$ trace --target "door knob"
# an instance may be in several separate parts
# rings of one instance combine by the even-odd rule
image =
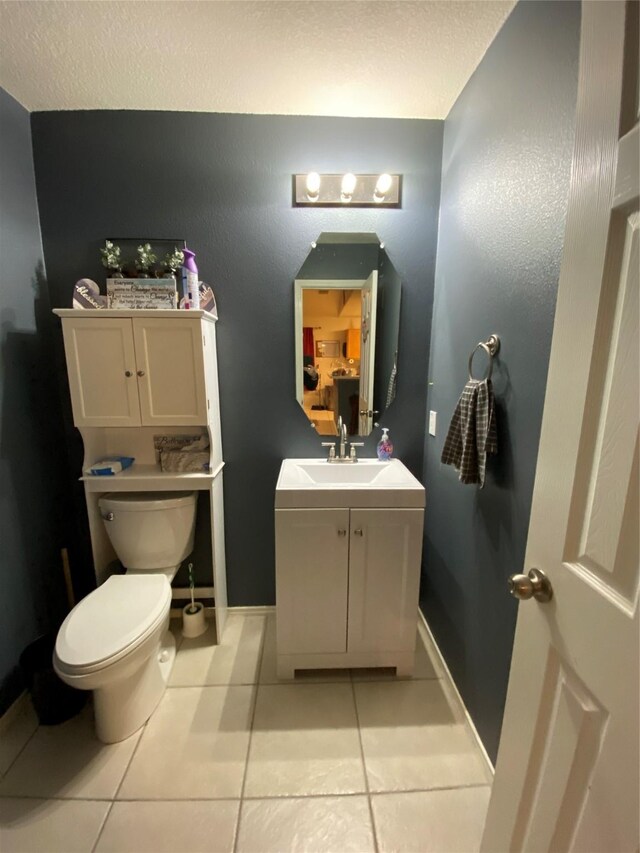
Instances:
[[[361,537],[363,536],[363,530],[361,529],[355,529],[354,531],[354,535]]]
[[[138,377],[142,377],[145,375],[145,371],[143,370],[138,370],[137,373]]]
[[[132,371],[128,370],[125,371],[125,376],[127,377],[131,377],[132,375]]]
[[[547,602],[551,600],[553,596],[553,591],[551,583],[545,574],[539,569],[534,568],[529,571],[527,575],[521,574],[517,574],[513,575],[508,578],[509,590],[512,595],[519,600],[526,600],[533,597],[540,602]]]
[[[337,532],[339,537],[343,537],[346,536],[346,529],[338,529],[338,531]]]

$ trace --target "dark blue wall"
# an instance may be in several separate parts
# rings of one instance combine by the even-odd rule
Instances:
[[[517,605],[507,592],[506,577],[523,567],[562,247],[573,139],[579,43],[579,4],[571,2],[519,2],[458,99],[445,122],[441,208],[430,358],[428,408],[438,412],[438,436],[425,438],[424,480],[428,492],[421,604],[491,758],[496,756],[509,669]],[[503,344],[494,372],[498,420],[499,454],[489,465],[485,489],[459,484],[455,470],[439,463],[448,423],[467,376],[467,358],[475,343],[497,332]],[[483,367],[479,354],[476,371]]]
[[[273,508],[275,481],[283,456],[320,456],[320,442],[295,400],[293,313],[293,280],[321,231],[376,231],[401,277],[403,286],[398,396],[384,423],[391,428],[397,453],[418,476],[422,468],[427,367],[438,219],[443,122],[434,121],[386,120],[108,111],[41,113],[31,116],[42,232],[52,304],[69,306],[73,283],[83,275],[105,281],[98,260],[98,246],[106,236],[184,236],[195,251],[201,276],[214,287],[219,307],[218,342],[225,469],[225,512],[229,598],[232,605],[270,604],[274,602]],[[399,172],[404,174],[402,210],[368,210],[303,209],[291,207],[292,174],[313,169],[323,172]],[[73,449],[72,472],[80,471],[80,445],[69,426],[67,409],[67,438]],[[75,489],[75,515],[84,514],[81,494]],[[378,435],[373,434],[364,453],[372,456]],[[74,570],[91,573],[89,565]]]
[[[0,311],[2,362],[0,390],[0,716],[23,688],[17,662],[22,649],[41,633],[56,626],[63,612],[63,584],[59,548],[59,491],[52,483],[60,481],[60,456],[55,424],[48,420],[58,409],[47,352],[47,335],[41,323],[49,316],[35,188],[29,113],[0,88]]]

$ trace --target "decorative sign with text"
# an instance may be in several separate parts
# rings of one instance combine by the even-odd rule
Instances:
[[[176,282],[174,278],[160,279],[133,279],[117,278],[115,279],[107,279],[107,288],[108,308],[115,309],[141,310],[146,309],[176,309],[177,295]]]

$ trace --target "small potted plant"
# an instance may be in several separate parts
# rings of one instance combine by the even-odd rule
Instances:
[[[183,636],[189,638],[194,638],[199,636],[205,632],[206,628],[206,623],[204,611],[204,605],[200,602],[195,602],[194,597],[194,589],[193,564],[189,562],[188,567],[189,579],[191,602],[183,607]]]
[[[164,259],[165,269],[165,277],[177,279],[177,272],[183,264],[184,260],[184,253],[176,247],[173,251],[166,254]]]
[[[120,247],[106,239],[105,245],[100,251],[103,266],[108,270],[110,278],[123,278],[121,251]]]
[[[138,255],[135,261],[135,266],[138,273],[138,277],[143,278],[150,278],[150,270],[156,260],[156,256],[150,244],[146,243],[138,246],[137,251]]]

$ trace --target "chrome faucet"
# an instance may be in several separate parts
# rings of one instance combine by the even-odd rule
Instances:
[[[341,415],[338,419],[339,449],[339,459],[342,461],[347,458],[346,448],[347,438],[347,429],[346,424],[343,423]]]
[[[355,448],[364,446],[364,442],[350,442],[350,451],[347,455],[347,426],[343,423],[341,415],[339,416],[337,425],[338,439],[337,443],[331,442],[322,442],[322,446],[330,448],[327,461],[332,462],[354,463],[358,461]]]

